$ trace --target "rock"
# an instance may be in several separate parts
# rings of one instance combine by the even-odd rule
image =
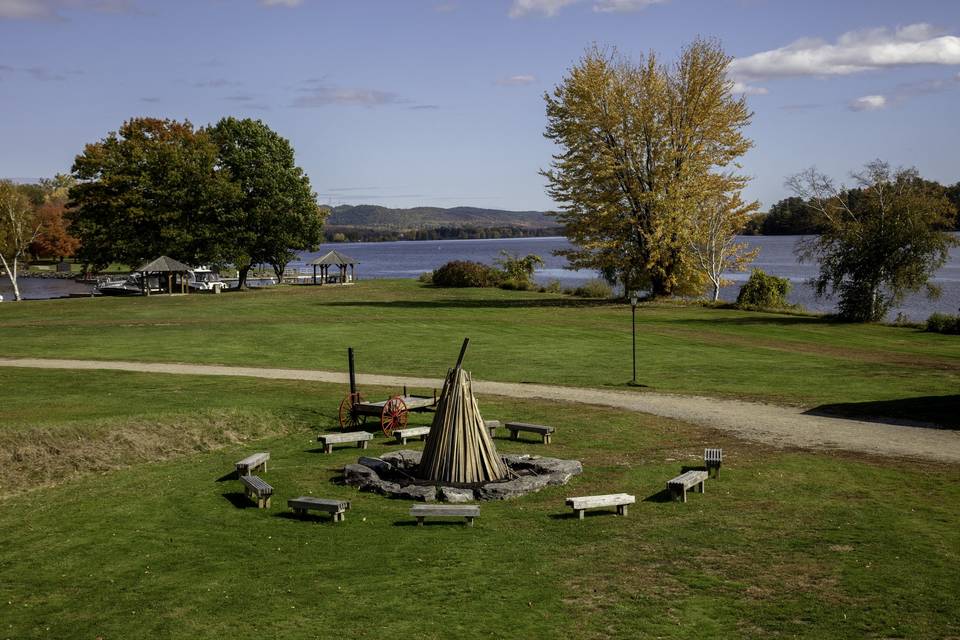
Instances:
[[[441,486],[438,499],[451,503],[466,503],[474,501],[476,498],[473,490],[469,489]]]
[[[485,500],[503,500],[515,498],[530,493],[537,492],[549,484],[550,476],[524,476],[505,482],[487,483],[477,490],[478,498]]]
[[[528,454],[505,454],[500,456],[506,465],[512,468],[516,468],[532,457]]]
[[[566,484],[573,476],[581,474],[583,470],[582,465],[579,460],[566,460],[554,458],[544,458],[533,460],[529,463],[531,469],[540,476],[549,476],[549,484],[554,486]]]
[[[379,481],[379,477],[374,470],[364,465],[358,464],[348,464],[344,466],[343,473],[345,483],[352,486],[359,486],[364,483],[373,480]]]
[[[361,456],[358,460],[358,464],[369,468],[375,471],[380,476],[388,475],[393,471],[394,467],[390,462],[380,458],[367,457]]]
[[[422,454],[420,451],[412,450],[400,450],[384,454],[380,459],[393,465],[397,468],[408,472],[412,470],[419,464]]]
[[[399,487],[399,490],[391,495],[397,498],[428,502],[432,502],[436,500],[436,487],[432,486],[414,485],[409,485],[405,487]]]

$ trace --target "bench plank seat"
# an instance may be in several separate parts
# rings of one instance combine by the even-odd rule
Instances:
[[[704,464],[707,468],[708,474],[712,471],[715,478],[719,478],[720,466],[721,468],[723,457],[723,452],[721,448],[706,448],[704,451]]]
[[[505,426],[510,432],[510,440],[518,440],[518,433],[521,431],[536,433],[541,435],[543,444],[550,444],[552,434],[556,429],[550,426],[518,422],[507,422]]]
[[[292,499],[288,499],[288,505],[297,516],[304,517],[309,510],[323,511],[332,515],[333,522],[340,522],[344,520],[345,516],[345,511],[351,509],[351,502],[348,500],[324,499],[310,496],[302,496]]]
[[[319,434],[317,440],[323,445],[324,453],[331,453],[334,444],[338,444],[357,443],[358,448],[366,449],[368,441],[373,440],[373,434],[365,431],[359,431],[357,432]]]
[[[420,504],[411,506],[410,515],[416,518],[418,526],[422,526],[425,517],[429,516],[444,517],[464,517],[467,525],[472,527],[474,519],[480,515],[480,507],[476,505],[431,505]]]
[[[411,427],[395,430],[394,433],[397,442],[403,445],[407,445],[407,440],[413,438],[418,437],[425,441],[430,431],[430,427],[426,426],[420,426],[418,427]]]
[[[248,475],[244,475],[239,478],[244,485],[246,497],[256,501],[259,508],[263,509],[271,507],[271,499],[274,488],[258,476]]]
[[[250,475],[255,469],[260,468],[262,472],[267,472],[267,462],[271,456],[268,452],[259,452],[251,455],[235,463],[235,465],[238,476]]]
[[[690,470],[672,479],[667,482],[667,488],[670,492],[674,500],[678,500],[682,498],[682,502],[687,502],[687,491],[692,488],[699,491],[702,495],[704,491],[705,480],[708,479],[708,472],[703,470]]]
[[[566,505],[571,507],[578,516],[579,520],[584,520],[584,513],[586,509],[609,507],[616,507],[618,515],[627,516],[627,506],[636,502],[635,496],[623,493],[618,494],[574,497],[566,498]]]

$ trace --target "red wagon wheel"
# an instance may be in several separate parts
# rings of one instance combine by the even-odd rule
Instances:
[[[404,401],[401,396],[394,396],[387,400],[382,409],[380,422],[383,433],[389,437],[395,429],[402,429],[407,425],[408,417],[408,410]]]
[[[357,410],[356,406],[363,401],[360,392],[350,393],[341,401],[339,408],[339,422],[342,432],[350,428],[355,428],[365,423],[366,419],[366,415],[361,415]]]

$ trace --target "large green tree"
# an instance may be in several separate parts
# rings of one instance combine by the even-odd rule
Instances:
[[[593,268],[624,284],[625,288],[644,287],[657,296],[702,291],[706,277],[692,256],[691,220],[708,203],[738,195],[748,179],[735,173],[736,162],[753,144],[742,133],[752,117],[743,97],[734,97],[727,71],[731,59],[714,41],[698,40],[684,48],[678,62],[668,66],[652,52],[634,63],[612,50],[590,48],[551,94],[545,94],[548,123],[545,135],[560,147],[549,170],[542,172],[548,182],[548,193],[561,205],[558,218],[575,247],[565,253],[573,268]]]
[[[244,287],[250,266],[259,263],[270,264],[279,278],[296,250],[314,250],[322,240],[322,227],[326,212],[318,206],[308,178],[295,162],[294,151],[290,143],[260,121],[228,117],[220,121],[208,130],[218,149],[218,167],[227,173],[232,184],[237,187],[238,195],[230,204],[232,217],[237,221],[233,241],[233,261],[239,272],[238,288]]]
[[[72,171],[78,183],[70,189],[70,230],[82,243],[77,255],[87,264],[100,268],[112,262],[135,265],[164,253],[187,263],[218,262],[226,257],[231,223],[228,204],[237,198],[236,188],[217,167],[217,147],[206,132],[194,129],[191,123],[149,118],[133,118],[99,142],[89,144],[75,160]]]
[[[876,321],[882,319],[890,308],[901,301],[905,294],[925,289],[930,297],[939,296],[939,289],[929,281],[933,273],[946,262],[950,247],[958,244],[957,239],[943,230],[954,211],[941,185],[921,179],[915,169],[892,169],[889,164],[878,160],[867,164],[863,170],[852,175],[856,185],[850,188],[835,185],[830,178],[812,168],[787,180],[789,185],[822,219],[821,235],[809,238],[798,246],[798,255],[804,260],[818,260],[820,270],[814,284],[818,296],[830,294],[838,296],[839,316],[852,321]]]

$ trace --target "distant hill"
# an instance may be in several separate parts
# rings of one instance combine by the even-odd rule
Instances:
[[[372,205],[342,205],[332,209],[326,224],[333,226],[397,229],[401,230],[456,226],[493,227],[515,226],[529,228],[558,227],[556,220],[539,211],[510,211],[469,207],[440,208],[436,207],[419,207],[404,209],[398,209]]]
[[[330,214],[326,221],[324,231],[327,241],[373,241],[418,240],[529,237],[560,235],[561,229],[556,220],[544,212],[534,211],[511,211],[470,207],[439,208],[435,207],[421,207],[398,209],[372,205],[341,205],[330,210]]]

